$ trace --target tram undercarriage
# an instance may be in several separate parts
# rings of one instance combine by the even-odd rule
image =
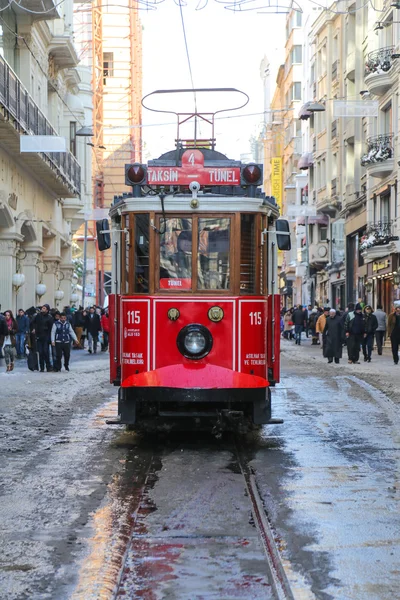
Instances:
[[[271,393],[269,388],[253,389],[194,389],[162,388],[120,388],[118,398],[118,419],[109,423],[127,424],[130,429],[141,431],[200,430],[212,431],[215,433],[225,431],[245,432],[259,427],[264,424],[282,423],[280,419],[271,419]]]

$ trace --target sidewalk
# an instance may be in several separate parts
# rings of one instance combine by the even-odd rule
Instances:
[[[295,345],[295,340],[289,341],[281,338],[281,352],[283,373],[282,378],[284,378],[285,363],[287,360],[298,362],[312,366],[316,368],[316,376],[322,368],[324,373],[331,370],[334,377],[340,374],[351,375],[356,376],[373,385],[389,396],[393,402],[400,406],[400,365],[395,365],[393,361],[392,353],[389,347],[384,348],[382,356],[379,356],[376,350],[373,351],[371,363],[364,362],[362,351],[360,353],[360,364],[348,364],[347,348],[343,346],[343,354],[339,365],[334,363],[329,364],[322,354],[322,345],[311,346],[311,337],[307,338],[302,333],[302,342],[300,346]],[[305,371],[305,377],[312,375]]]

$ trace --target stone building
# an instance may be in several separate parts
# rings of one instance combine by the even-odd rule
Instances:
[[[73,0],[66,0],[62,3],[51,0],[31,0],[28,8],[12,3],[0,13],[0,303],[2,311],[46,303],[62,307],[76,301],[74,271],[71,252],[72,236],[82,221],[82,208],[86,202],[90,206],[91,182],[91,159],[86,144],[75,135],[77,130],[91,120],[91,95],[87,72],[78,68],[79,59],[73,43]],[[50,151],[20,153],[20,137],[29,135],[66,137],[67,152],[63,153]]]

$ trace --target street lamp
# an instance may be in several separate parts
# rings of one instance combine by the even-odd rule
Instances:
[[[93,129],[89,126],[82,126],[77,132],[76,130],[75,136],[78,137],[93,137],[94,135]]]

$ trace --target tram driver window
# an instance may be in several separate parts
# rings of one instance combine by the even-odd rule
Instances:
[[[198,289],[207,290],[224,290],[229,289],[230,285],[230,218],[198,218],[198,254],[197,258],[198,272]]]
[[[162,233],[160,236],[160,289],[174,289],[179,290],[192,288],[192,218],[170,218],[165,220],[160,220],[160,229]]]

